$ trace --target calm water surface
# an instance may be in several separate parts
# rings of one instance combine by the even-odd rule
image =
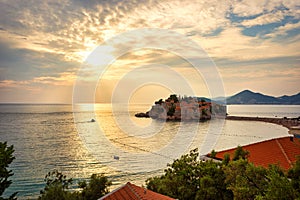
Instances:
[[[229,105],[228,107],[227,105],[227,110],[228,114],[232,115],[241,116],[245,116],[258,117],[256,116],[263,117],[281,117],[279,118],[286,117],[299,117],[300,115],[300,106],[298,105]]]
[[[149,110],[149,105],[130,105],[128,113],[121,107],[114,108],[114,113],[110,104],[98,104],[94,107],[90,105],[79,105],[74,107],[75,116],[71,105],[31,105],[1,104],[0,109],[0,140],[14,145],[16,158],[11,167],[14,173],[13,183],[7,192],[19,191],[18,198],[23,199],[34,198],[38,196],[40,190],[44,188],[44,177],[46,173],[54,169],[58,169],[68,176],[74,178],[76,186],[76,181],[87,178],[94,173],[104,173],[112,180],[115,187],[130,181],[141,186],[147,178],[161,173],[166,164],[181,155],[196,147],[200,148],[204,152],[209,152],[212,148],[219,150],[234,147],[277,137],[288,136],[287,129],[277,125],[260,122],[232,121],[223,121],[213,120],[195,125],[195,123],[184,123],[176,122],[164,123],[147,119],[133,117],[136,112]],[[228,114],[233,115],[247,116],[290,117],[300,117],[300,106],[240,106],[228,106]],[[92,118],[96,119],[95,123],[90,122]],[[112,157],[116,155],[119,156],[119,160]]]

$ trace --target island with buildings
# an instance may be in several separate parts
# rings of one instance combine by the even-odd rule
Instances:
[[[139,117],[149,117],[153,119],[163,120],[170,121],[190,121],[188,120],[203,121],[209,120],[213,117],[224,117],[225,119],[226,113],[226,106],[212,101],[210,99],[198,97],[177,96],[176,94],[172,94],[165,100],[161,99],[155,102],[150,111],[143,113],[138,113],[134,116]]]

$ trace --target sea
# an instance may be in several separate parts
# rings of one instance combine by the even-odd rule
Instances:
[[[200,154],[210,153],[212,149],[217,151],[275,138],[288,136],[288,129],[279,125],[261,122],[239,121],[233,121],[221,119],[214,119],[204,122],[165,122],[144,118],[137,118],[133,115],[138,112],[144,112],[150,109],[152,105],[144,104],[116,105],[106,104],[80,104],[76,105],[52,104],[0,104],[0,142],[7,141],[8,145],[13,145],[15,159],[9,167],[14,174],[11,178],[13,184],[5,191],[5,196],[18,191],[17,199],[36,199],[45,185],[44,177],[47,173],[54,170],[58,170],[73,180],[72,189],[76,190],[77,181],[86,180],[94,173],[106,175],[112,183],[111,190],[129,182],[142,186],[148,178],[162,174],[169,163],[195,148],[199,149]],[[286,117],[300,117],[300,105],[228,105],[227,114],[234,116],[275,117],[279,118]]]

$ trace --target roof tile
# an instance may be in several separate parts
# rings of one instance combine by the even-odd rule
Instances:
[[[244,146],[243,145],[243,149],[248,151],[250,154],[248,160],[256,165],[267,167],[271,164],[277,164],[285,169],[289,169],[296,160],[298,155],[300,157],[300,141],[298,138],[288,137],[284,137],[282,138],[278,138],[260,142]],[[221,151],[217,153],[216,158],[223,159],[225,154],[229,154],[232,159],[236,148],[227,150]]]
[[[154,192],[145,188],[137,186],[129,182],[128,183],[113,191],[99,199],[102,200],[174,200],[174,199],[164,195],[157,193]]]

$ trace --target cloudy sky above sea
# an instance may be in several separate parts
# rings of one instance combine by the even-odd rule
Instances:
[[[130,31],[147,28],[152,28],[173,31],[194,42],[201,46],[216,66],[224,87],[225,95],[229,96],[246,89],[274,96],[291,95],[300,92],[300,2],[296,0],[233,0],[229,1],[205,0],[166,0],[162,1],[148,0],[126,0],[122,1],[114,0],[93,0],[89,1],[77,0],[46,1],[26,0],[0,0],[0,102],[53,103],[71,103],[74,85],[78,77],[78,72],[85,72],[85,61],[93,50],[110,39]],[[196,76],[195,69],[179,55],[164,49],[142,49],[126,52],[120,56],[115,54],[118,48],[126,49],[128,44],[141,43],[133,36],[140,37],[144,35],[133,34],[132,40],[126,41],[126,45],[105,45],[101,49],[102,53],[98,65],[104,64],[106,60],[112,61],[98,79],[95,96],[97,102],[109,102],[114,90],[124,90],[124,85],[134,89],[131,94],[137,102],[149,101],[175,91],[184,92],[170,87],[175,84],[178,77],[192,85],[195,95],[208,96],[212,92],[201,74]],[[175,39],[153,34],[141,39],[146,40],[154,46],[158,38],[164,41],[166,46],[186,45],[183,39]],[[155,77],[152,85],[138,82],[143,79],[151,81],[151,77]],[[168,80],[169,86],[158,80]],[[83,76],[88,83],[88,72]],[[181,84],[179,80],[177,87]]]

